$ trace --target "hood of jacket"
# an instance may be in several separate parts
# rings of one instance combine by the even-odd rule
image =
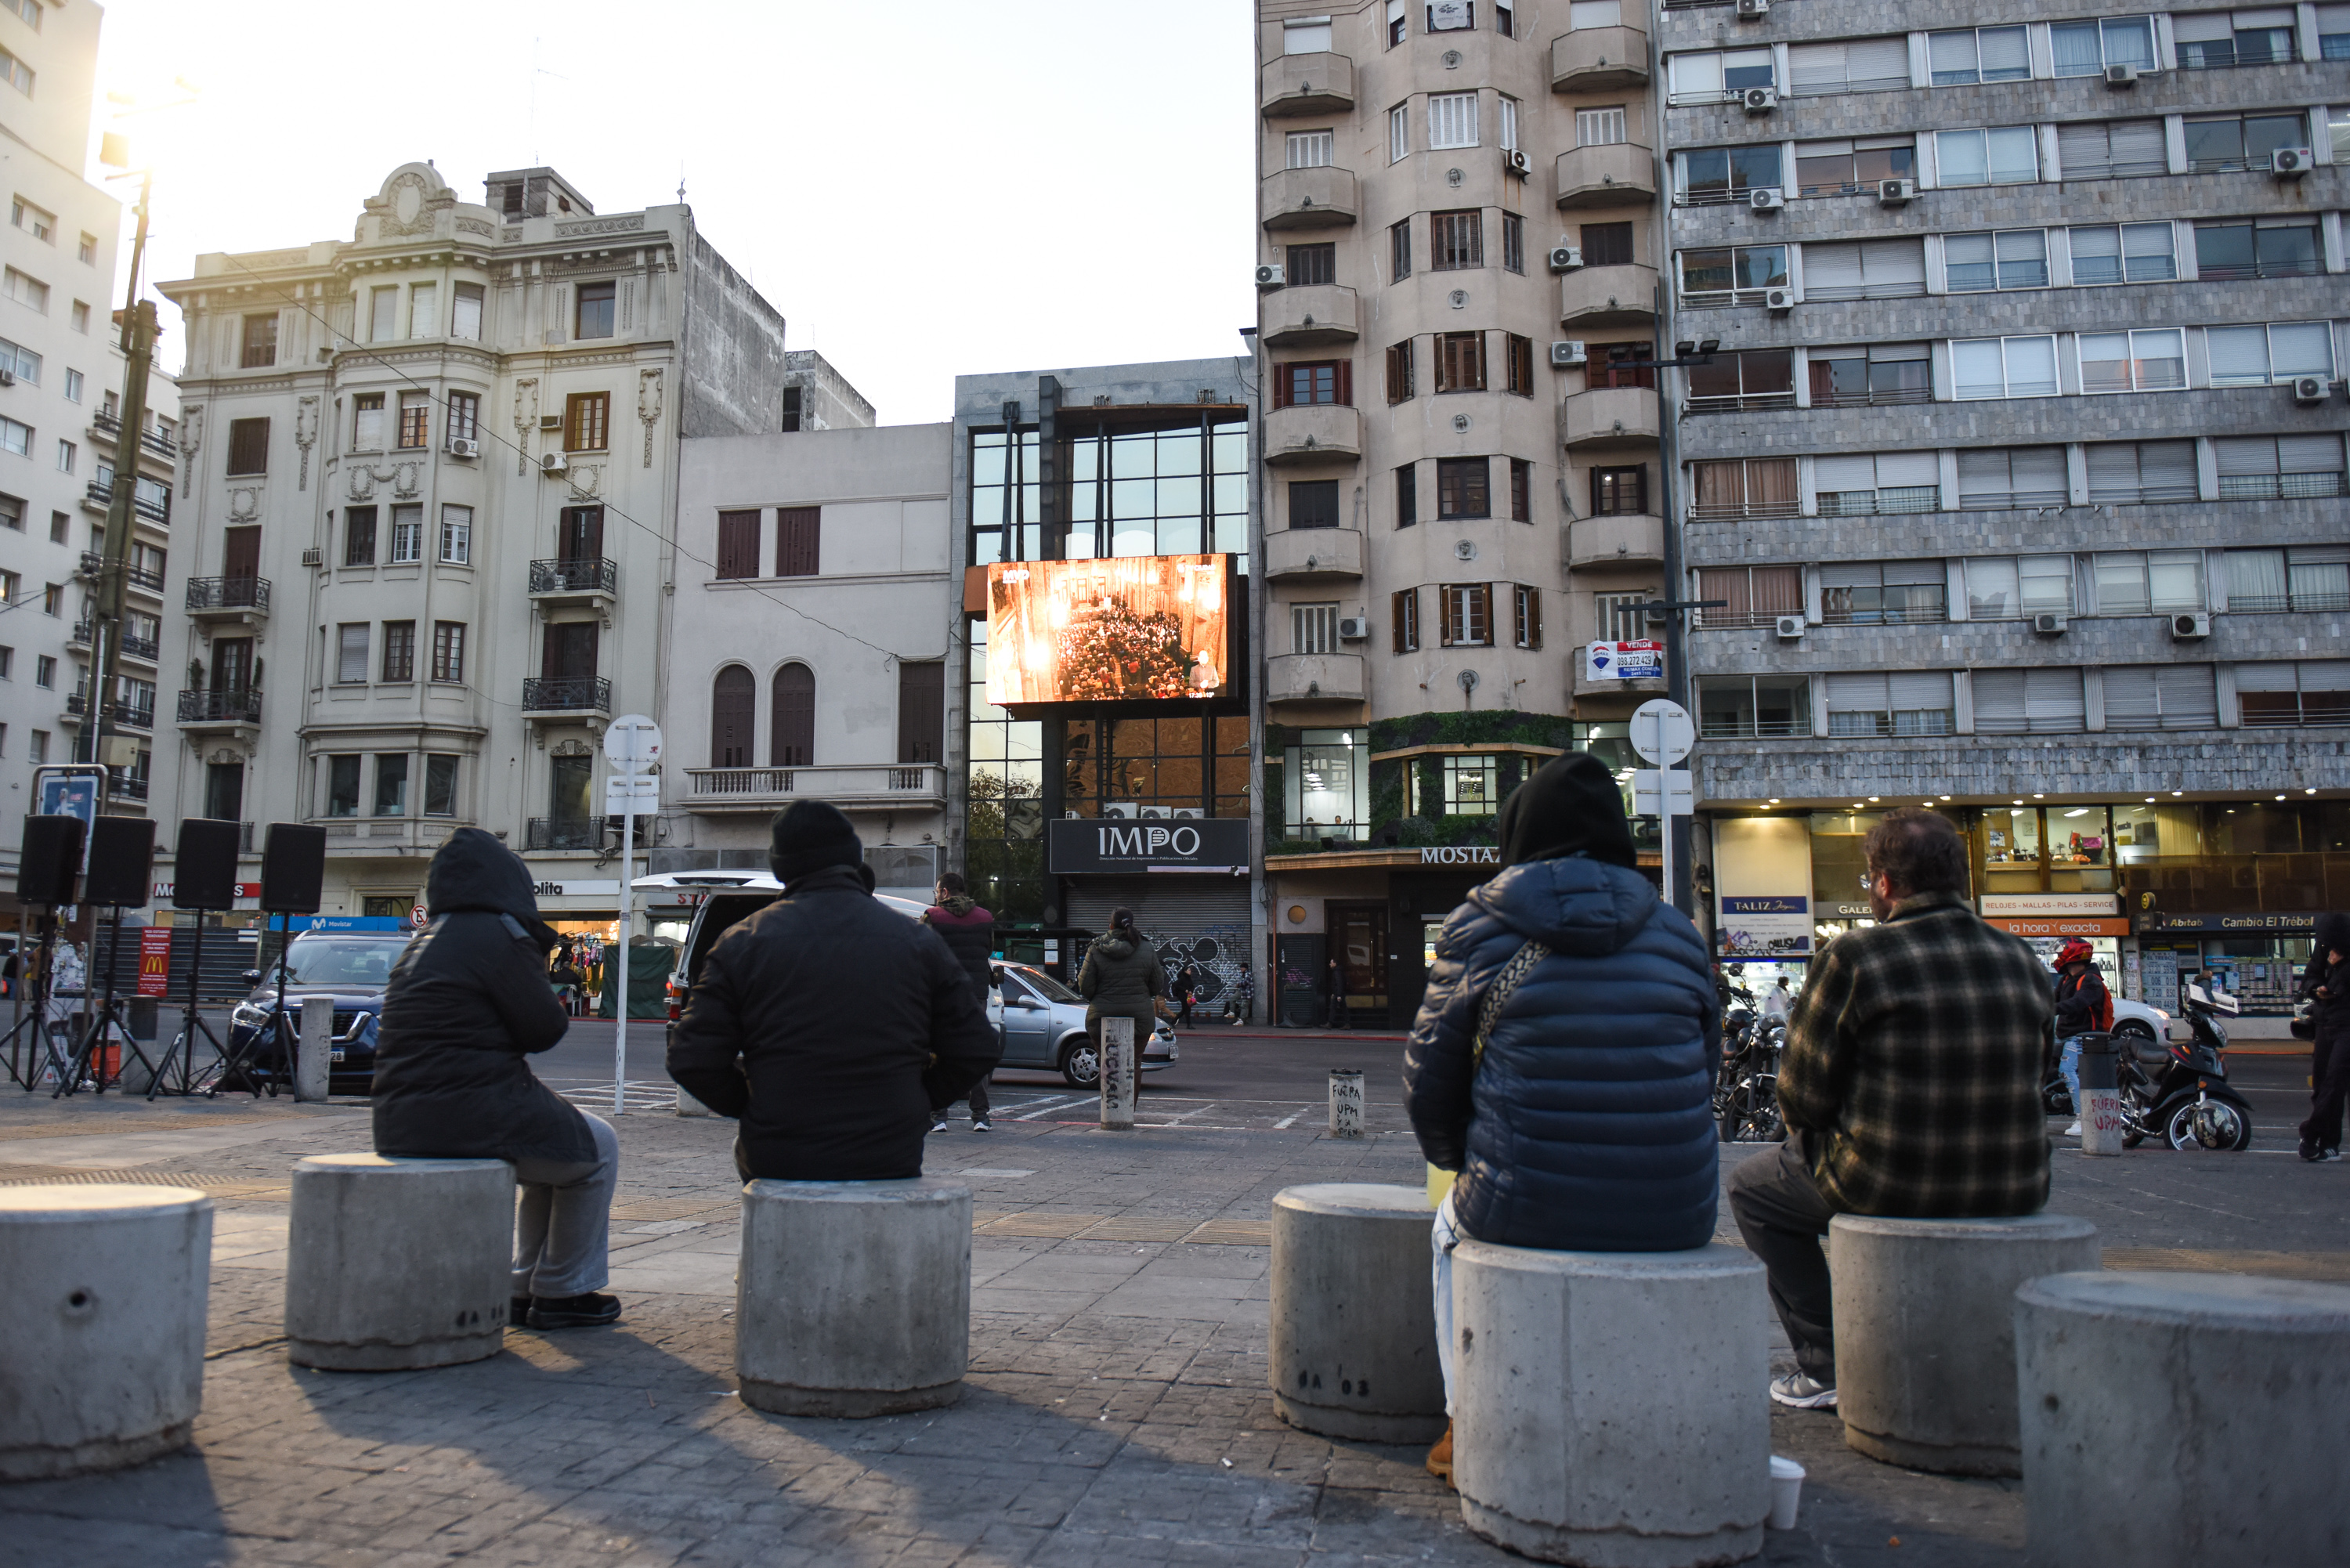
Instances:
[[[1114,934],[1098,939],[1090,945],[1090,950],[1101,952],[1105,958],[1115,961],[1126,959],[1137,950],[1136,944]]]
[[[1505,868],[1469,894],[1469,900],[1529,940],[1539,940],[1555,952],[1578,956],[1603,956],[1620,950],[1642,930],[1660,902],[1656,888],[1635,870],[1580,856],[1532,861]]]
[[[943,909],[951,916],[959,919],[968,918],[976,907],[976,900],[969,896],[956,895],[944,899],[938,907]]]
[[[2319,964],[2324,961],[2324,954],[2327,949],[2344,952],[2350,959],[2350,914],[2326,913],[2316,917],[2313,956]]]
[[[457,829],[432,858],[428,873],[426,905],[432,916],[472,911],[510,916],[544,947],[555,947],[560,936],[541,920],[529,875],[522,860],[488,831],[469,827]]]

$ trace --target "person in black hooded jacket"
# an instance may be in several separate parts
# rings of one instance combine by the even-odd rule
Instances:
[[[875,882],[853,825],[835,806],[800,800],[778,814],[773,825],[770,864],[785,890],[776,900],[725,930],[709,950],[667,1054],[670,1076],[715,1113],[740,1120],[734,1157],[742,1178],[824,1181],[909,1179],[920,1176],[924,1140],[937,1113],[963,1096],[994,1067],[1001,1052],[978,990],[935,929],[903,917],[870,896]]]
[[[2305,1163],[2341,1159],[2345,1104],[2350,1097],[2350,915],[2328,913],[2317,916],[2312,953],[2298,991],[2298,1000],[2313,1002],[2312,1115],[2299,1127],[2299,1155]]]
[[[591,1325],[617,1320],[621,1305],[599,1289],[608,1282],[608,1217],[619,1157],[617,1136],[608,1122],[580,1111],[536,1079],[524,1058],[557,1044],[570,1021],[547,981],[547,955],[560,939],[540,918],[523,861],[486,831],[460,827],[435,855],[429,868],[426,898],[432,922],[404,950],[391,972],[381,1012],[373,1084],[373,1136],[378,1154],[433,1158],[494,1158],[514,1163],[520,1189],[511,1321],[541,1329]]]

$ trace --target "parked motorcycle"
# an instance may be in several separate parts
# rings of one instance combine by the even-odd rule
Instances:
[[[1723,1060],[1717,1079],[1714,1106],[1721,1142],[1775,1141],[1784,1137],[1784,1125],[1776,1096],[1779,1063],[1786,1043],[1786,1023],[1781,1018],[1759,1018],[1740,1008],[1732,1012],[1745,1014],[1734,1033],[1725,1020]]]
[[[2135,1147],[2151,1137],[2165,1139],[2172,1148],[2241,1151],[2250,1147],[2253,1129],[2250,1106],[2228,1082],[2223,1053],[2228,1040],[2221,1019],[2239,1015],[2240,1001],[2198,977],[2184,987],[2184,1011],[2193,1034],[2190,1043],[2168,1044],[2163,1056],[2150,1067],[2139,1062],[2136,1052],[2125,1052],[2116,1060],[2126,1147]]]

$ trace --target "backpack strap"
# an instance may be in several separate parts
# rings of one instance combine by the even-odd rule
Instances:
[[[1472,1045],[1472,1075],[1481,1064],[1492,1029],[1506,1001],[1531,971],[1552,953],[1544,944],[1530,940],[1524,943],[1494,978],[1480,1005],[1477,1028]]]

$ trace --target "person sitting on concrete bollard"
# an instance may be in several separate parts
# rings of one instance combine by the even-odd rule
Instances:
[[[923,914],[922,922],[937,931],[968,975],[982,999],[983,1012],[996,983],[992,960],[995,950],[995,917],[968,894],[966,882],[959,873],[947,872],[941,875],[934,888],[934,902]],[[984,1076],[970,1089],[969,1103],[973,1131],[991,1131],[987,1080]],[[947,1126],[943,1110],[935,1116],[931,1131],[943,1131]]]
[[[1132,910],[1122,907],[1112,910],[1109,932],[1089,944],[1076,987],[1087,1001],[1087,1022],[1098,1062],[1103,1062],[1101,1021],[1107,1017],[1128,1017],[1134,1021],[1133,1041],[1136,1055],[1135,1088],[1140,1093],[1140,1057],[1157,1025],[1157,1000],[1168,994],[1167,978],[1155,951],[1139,931]]]
[[[608,1282],[608,1211],[617,1180],[619,1141],[611,1125],[572,1106],[535,1076],[524,1057],[554,1046],[567,1032],[569,1018],[547,981],[546,956],[559,939],[540,919],[529,874],[521,860],[488,831],[460,827],[436,853],[429,867],[426,898],[432,924],[406,948],[391,971],[381,1012],[373,1083],[373,1135],[378,1155],[432,1158],[497,1158],[513,1163],[520,1189],[510,1322],[543,1330],[609,1324],[619,1316],[620,1302],[599,1291]]]
[[[1864,838],[1868,898],[1879,924],[1841,935],[1818,957],[1791,1014],[1777,1089],[1787,1140],[1741,1163],[1726,1181],[1731,1209],[1750,1250],[1766,1264],[1771,1299],[1794,1347],[1799,1370],[1771,1382],[1772,1398],[1796,1408],[1834,1408],[1836,1399],[1831,1282],[1821,1238],[1836,1212],[1895,1218],[2008,1217],[2034,1213],[2045,1204],[2050,1186],[2049,1140],[2040,1092],[2054,1004],[2046,972],[2027,943],[1986,924],[1967,904],[1965,845],[1946,816],[1905,807],[1889,813]]]
[[[771,827],[770,866],[785,890],[772,903],[725,930],[709,950],[666,1054],[669,1075],[716,1115],[738,1119],[734,1162],[742,1179],[837,1181],[914,1179],[921,1176],[924,1140],[938,1113],[962,1097],[993,1068],[1002,1054],[979,991],[936,929],[899,914],[871,896],[875,880],[852,823],[830,804],[803,799],[778,813]]]
[[[1721,1026],[1702,937],[1638,870],[1617,779],[1594,757],[1576,752],[1547,763],[1503,803],[1498,823],[1502,869],[1446,918],[1404,1063],[1404,1104],[1429,1164],[1460,1173],[1434,1217],[1434,1305],[1449,1415],[1455,1381],[1450,1263],[1461,1237],[1535,1250],[1673,1252],[1707,1246],[1716,1224],[1719,1157],[1710,1096]],[[1450,1480],[1451,1429],[1429,1454],[1429,1469]]]
[[[2299,1128],[2299,1158],[2311,1163],[2340,1159],[2345,1099],[2350,1099],[2350,916],[2329,912],[2317,917],[2312,955],[2298,990],[2298,999],[2314,1002],[2311,1017],[2313,1046],[2312,1113]]]

